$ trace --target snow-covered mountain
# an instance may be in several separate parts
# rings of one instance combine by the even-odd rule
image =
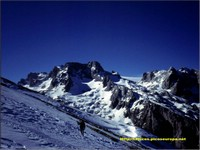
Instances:
[[[131,134],[134,138],[137,133],[137,137],[157,137],[137,127],[135,127],[126,125],[122,123],[104,119],[94,114],[87,113],[61,103],[51,98],[18,85],[4,78],[1,78],[1,144],[0,148],[6,150],[46,150],[86,149],[136,149],[159,148],[173,148],[173,146],[164,142],[152,143],[148,141],[120,141],[120,138],[129,137],[120,133]],[[86,121],[86,128],[84,137],[81,135],[78,123],[80,119]]]
[[[104,70],[100,63],[93,61],[86,64],[74,63],[67,63],[64,65],[54,67],[50,73],[30,73],[26,79],[22,79],[18,84],[29,89],[39,92],[54,99],[54,100],[59,107],[70,107],[99,117],[107,121],[111,121],[119,130],[111,131],[118,135],[132,137],[149,137],[154,136],[163,137],[186,138],[186,141],[173,141],[172,144],[177,148],[199,148],[199,142],[199,72],[195,70],[186,68],[182,68],[178,70],[171,68],[168,70],[156,71],[144,73],[143,77],[139,82],[135,82],[125,77],[121,77],[116,71],[109,72]],[[141,144],[145,145],[144,142]]]
[[[115,136],[109,135],[106,131],[102,130],[95,126],[88,123],[86,125],[86,129],[84,138],[80,133],[79,128],[77,124],[78,118],[69,115],[64,111],[67,111],[56,106],[56,103],[52,99],[42,95],[17,86],[17,85],[3,78],[1,81],[1,145],[1,149],[8,150],[8,149],[17,150],[27,149],[28,150],[57,150],[64,149],[62,150],[71,149],[127,149],[130,145],[117,140]],[[80,113],[79,116],[85,116]]]

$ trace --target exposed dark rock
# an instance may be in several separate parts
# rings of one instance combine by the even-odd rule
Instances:
[[[27,78],[31,87],[38,84],[40,81],[39,82],[38,77],[39,73],[30,73],[29,75],[28,73],[28,78]]]
[[[65,81],[65,92],[69,92],[70,88],[73,86],[73,82],[72,82],[71,78],[67,78],[69,79]]]
[[[170,71],[165,78],[165,79],[162,84],[162,88],[164,89],[168,89],[172,87],[173,86],[175,85],[173,84],[176,84],[178,80],[178,75],[177,71],[172,70],[172,72],[170,69]]]
[[[121,90],[117,87],[119,86],[114,86],[113,91],[111,97],[110,101],[111,99],[111,105],[109,106],[113,109],[116,108],[118,104],[121,99]]]
[[[124,117],[126,118],[130,116],[131,114],[131,113],[130,109],[126,109],[124,113]]]
[[[109,76],[105,76],[103,79],[103,83],[102,81],[103,85],[103,87],[106,87],[108,83],[110,80]]]
[[[124,108],[129,109],[131,108],[133,104],[136,99],[140,97],[138,96],[136,97],[135,95],[139,95],[135,93],[131,90],[126,87],[117,85],[114,85],[114,87],[112,89],[111,102],[111,103],[110,107],[114,109],[114,108],[119,109],[126,107]]]
[[[17,83],[20,85],[26,85],[27,84],[27,80],[26,79],[22,79]]]
[[[169,72],[176,73],[177,71],[174,67],[170,67],[168,71]]]
[[[54,87],[58,86],[59,82],[57,78],[53,78],[53,80],[51,82],[52,87]]]
[[[125,102],[125,105],[126,109],[130,109],[132,106],[135,100],[135,98],[133,96],[130,100]]]
[[[82,70],[86,67],[85,64],[83,64],[75,62],[69,62],[64,65],[64,66],[71,70],[77,70],[75,71]],[[69,73],[71,73],[70,71]]]
[[[103,72],[104,70],[102,67],[99,62],[95,61],[90,61],[87,65],[88,69],[89,68],[96,73]]]
[[[55,66],[51,72],[49,73],[49,77],[54,78],[55,78],[60,70],[60,68],[56,66]]]
[[[192,109],[198,113],[199,115],[199,109],[194,103],[192,106]]]
[[[87,66],[90,70],[91,76],[93,79],[96,79],[96,81],[101,81],[101,75],[100,75],[103,71],[104,73],[104,70],[100,64],[100,63],[96,61],[92,61],[88,63]]]
[[[153,72],[145,72],[143,75],[142,79],[140,80],[143,81],[148,82],[152,80],[154,77],[155,76]]]
[[[123,101],[120,99],[118,99],[118,103],[116,105],[116,109],[118,110],[125,107],[125,101]]]
[[[47,79],[38,75],[42,74],[44,75],[48,74],[44,72],[42,73],[32,73],[32,72],[28,74],[27,79],[22,79],[17,83],[20,85],[22,85],[29,84],[31,88],[32,87],[35,86],[39,84],[44,80]]]
[[[171,89],[172,93],[173,94],[184,98],[188,100],[188,102],[193,101],[194,101],[198,102],[199,98],[199,91],[198,74],[196,70],[186,68],[182,68],[178,71],[173,68],[169,70],[167,75],[164,80],[162,84],[162,88],[165,89]]]
[[[107,86],[105,90],[105,91],[109,91],[112,90],[113,86],[114,88],[114,84],[110,79],[107,84]]]
[[[168,137],[181,138],[185,138],[188,140],[184,141],[175,141],[174,144],[177,148],[198,148],[199,132],[198,120],[194,120],[190,118],[177,114],[166,108],[148,101],[142,101],[143,106],[145,107],[141,110],[137,109],[132,110],[129,114],[130,119],[132,120],[135,125],[140,127],[160,137],[165,137],[170,138]]]
[[[89,78],[91,78],[89,75],[89,71],[90,73],[89,68],[88,70],[85,64],[83,64],[75,62],[68,62],[70,63],[66,63],[64,67],[68,69],[67,70],[68,75],[73,76],[78,76],[82,77],[82,76],[84,77],[85,76]]]
[[[155,73],[159,72],[157,71],[156,71],[144,73],[141,81],[146,82],[157,82],[158,86],[161,84],[161,87],[164,89],[170,89],[171,93],[171,94],[187,99],[187,101],[189,104],[193,102],[198,102],[199,100],[199,71],[193,69],[183,68],[176,70],[175,68],[171,67],[170,66],[169,70],[163,73],[162,72],[162,76],[155,76]],[[163,81],[159,82],[161,78],[163,78]]]
[[[112,90],[112,89],[114,86],[114,84],[112,80],[111,80],[109,75],[106,75],[103,79],[102,84],[103,82],[103,87],[106,87],[106,89],[104,90],[108,91]]]

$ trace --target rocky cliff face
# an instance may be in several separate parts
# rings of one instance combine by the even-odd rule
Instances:
[[[199,113],[199,109],[195,104],[191,105],[187,105],[188,107],[185,112],[181,111],[174,106],[173,103],[174,101],[178,106],[178,102],[184,105],[188,104],[187,99],[184,99],[187,101],[182,101],[178,98],[174,96],[166,91],[152,93],[149,91],[143,90],[146,92],[141,95],[133,90],[128,89],[127,87],[115,85],[112,89],[111,104],[110,108],[115,109],[126,108],[126,111],[124,113],[124,117],[130,118],[135,125],[144,129],[151,132],[159,137],[172,138],[186,138],[186,141],[173,141],[172,143],[178,148],[195,148],[195,149],[199,147],[199,118],[197,118]],[[142,78],[151,81],[153,76],[151,73],[146,76]],[[165,78],[164,82],[172,82],[167,78]],[[153,98],[153,94],[154,96],[153,102],[151,100],[151,95]],[[188,89],[191,87],[183,87]],[[134,103],[134,105],[138,107],[132,107]],[[147,96],[143,99],[145,94]]]
[[[177,70],[172,67],[168,70],[164,71],[155,71],[144,73],[140,85],[144,85],[144,86],[151,91],[156,91],[153,95],[157,95],[156,98],[157,104],[152,102],[147,99],[143,100],[139,102],[145,107],[142,110],[134,109],[128,115],[134,123],[134,124],[143,128],[161,137],[186,137],[187,140],[185,142],[181,141],[175,141],[174,143],[177,148],[199,148],[199,118],[195,118],[193,115],[199,116],[199,108],[193,103],[199,103],[199,72],[193,69],[183,68]],[[182,112],[178,109],[174,108],[174,105],[170,106],[174,101],[177,105],[182,104],[191,108],[185,110],[186,114]],[[162,107],[163,101],[165,105],[170,107]],[[176,97],[177,96],[183,98],[182,100]]]
[[[115,110],[119,111],[123,110],[123,114],[125,118],[130,118],[133,124],[146,130],[160,137],[177,138],[186,138],[186,141],[174,141],[173,144],[178,148],[198,148],[199,134],[199,75],[198,71],[192,69],[184,68],[177,70],[174,68],[170,68],[169,70],[155,71],[144,73],[142,80],[137,83],[123,78],[117,73],[113,71],[112,73],[104,70],[100,63],[93,61],[86,64],[74,63],[67,63],[64,65],[54,67],[50,73],[30,73],[26,79],[22,79],[19,83],[21,85],[37,91],[45,93],[53,97],[53,93],[58,92],[61,97],[66,93],[70,93],[79,97],[82,96],[82,102],[85,98],[87,91],[94,91],[87,98],[94,99],[94,101],[78,106],[82,109],[88,105],[88,112],[104,112],[107,107],[103,105],[99,106],[104,99],[109,99],[110,103],[109,104],[110,109],[108,112]],[[110,97],[105,96],[101,93],[105,93],[110,92]],[[98,105],[98,111],[91,110],[92,108],[96,108]],[[90,87],[91,82],[95,83],[94,87]],[[100,93],[96,95],[95,93]]]
[[[31,87],[36,86],[40,84],[48,77],[46,72],[40,73],[31,73],[33,72],[29,73],[26,79],[21,79],[19,83],[22,85],[24,85],[29,84]]]
[[[157,85],[158,88],[160,84],[161,86],[161,88],[165,90],[168,90],[174,95],[187,99],[187,102],[199,102],[199,71],[193,69],[183,68],[176,70],[175,68],[171,67],[168,69],[170,70],[164,71],[160,74],[159,75],[159,71],[154,71],[146,73],[143,74],[142,80],[143,84],[145,83],[154,82],[154,90]],[[163,79],[159,81],[158,80],[158,79]]]
[[[163,137],[167,138],[171,137],[178,138],[185,138],[188,140],[184,141],[173,141],[174,145],[178,148],[186,149],[187,148],[198,148],[199,138],[199,121],[190,117],[184,116],[182,114],[178,114],[181,112],[174,112],[174,111],[151,102],[144,100],[139,102],[145,107],[142,110],[136,109],[131,110],[128,116],[129,116],[135,125],[153,133],[159,137]],[[198,111],[196,113],[198,116]]]

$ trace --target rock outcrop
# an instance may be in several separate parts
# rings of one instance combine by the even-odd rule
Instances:
[[[134,109],[129,112],[129,116],[132,121],[135,125],[144,129],[158,136],[158,137],[169,138],[186,138],[186,141],[173,141],[173,144],[178,148],[184,149],[188,148],[197,149],[199,146],[199,120],[189,118],[175,112],[171,110],[146,100],[139,101],[141,102],[139,103],[143,105],[143,107],[140,111],[140,109]]]
[[[192,101],[198,102],[199,100],[199,82],[198,84],[199,73],[196,71],[192,69],[184,68],[179,69],[181,70],[175,70],[174,68],[170,68],[162,84],[163,89],[171,89],[171,92],[175,95],[182,97],[188,100],[189,101],[194,102]]]
[[[36,73],[30,72],[32,73],[29,73],[26,79],[21,79],[19,82],[20,85],[24,85],[29,84],[31,87],[36,86],[39,84],[41,84],[47,77],[47,73],[45,72],[40,73]]]
[[[165,71],[161,74],[159,74],[159,71],[155,71],[144,73],[142,79],[140,80],[144,83],[154,82],[154,87],[160,87],[161,84],[162,89],[166,90],[170,90],[173,95],[179,96],[186,99],[188,103],[197,102],[199,102],[199,71],[193,69],[183,68],[176,70],[175,68],[171,67],[170,66],[169,70]]]

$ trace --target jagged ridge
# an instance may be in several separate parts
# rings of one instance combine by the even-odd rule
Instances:
[[[198,125],[199,117],[198,118],[199,109],[197,104],[198,100],[199,76],[198,72],[192,69],[184,68],[178,70],[171,68],[166,71],[156,71],[145,73],[144,72],[142,80],[138,83],[133,82],[122,78],[118,73],[114,72],[111,73],[104,70],[98,62],[92,61],[87,64],[73,63],[67,63],[64,65],[55,67],[50,73],[30,73],[26,79],[22,79],[19,83],[21,85],[37,91],[42,92],[57,99],[63,97],[67,102],[70,99],[63,96],[67,91],[73,95],[82,94],[83,99],[93,98],[95,93],[109,91],[111,92],[110,97],[96,97],[93,99],[101,105],[103,104],[101,99],[109,99],[111,103],[107,103],[111,110],[119,110],[119,111],[123,110],[124,116],[130,118],[134,124],[161,137],[186,137],[188,141],[182,142],[176,141],[175,144],[177,148],[198,148],[198,133],[199,129]],[[83,103],[86,105],[84,106],[73,105],[83,109],[87,104],[89,109],[85,109],[87,112],[95,112],[91,109],[99,107],[94,101],[90,103]],[[88,83],[93,81],[96,83],[102,84],[102,88],[98,87],[90,87]],[[103,110],[106,106],[101,106],[97,113],[102,117]],[[51,91],[59,91],[59,97],[54,97]],[[93,88],[97,90],[86,97],[86,93],[91,92]],[[114,115],[110,115],[110,119],[114,118]],[[89,105],[93,105],[95,107],[89,107]],[[191,131],[188,135],[187,130]],[[77,101],[73,103],[79,103]]]

